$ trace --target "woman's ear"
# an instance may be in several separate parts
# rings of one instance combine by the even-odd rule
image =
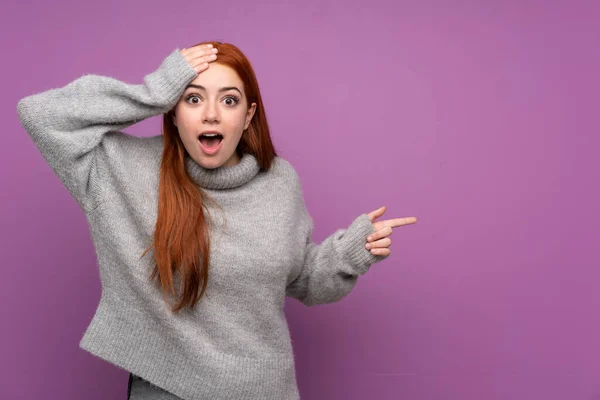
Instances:
[[[177,128],[177,123],[175,113],[173,110],[170,114],[171,115],[173,126],[174,124]]]
[[[248,129],[248,127],[255,113],[257,105],[256,103],[252,103],[251,107],[249,107],[249,108],[246,115],[246,119],[245,123],[244,130]]]

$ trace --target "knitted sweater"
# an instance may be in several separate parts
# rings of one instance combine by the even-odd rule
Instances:
[[[17,110],[22,124],[46,161],[85,213],[96,252],[102,289],[97,309],[79,344],[81,348],[183,399],[299,399],[292,346],[284,311],[285,296],[293,297],[308,306],[339,301],[353,289],[359,275],[366,273],[371,265],[386,257],[372,255],[364,246],[368,234],[374,231],[367,214],[360,215],[345,229],[338,230],[318,245],[311,240],[313,221],[306,209],[298,175],[287,160],[276,157],[270,170],[261,171],[254,156],[246,153],[235,166],[204,169],[186,154],[186,167],[191,176],[222,209],[209,207],[212,224],[208,288],[194,309],[173,313],[165,302],[157,285],[150,280],[152,251],[142,258],[142,254],[151,242],[157,216],[159,171],[163,147],[163,136],[137,137],[120,130],[144,119],[164,113],[173,108],[196,73],[177,48],[165,58],[157,70],[145,76],[143,84],[128,84],[113,78],[89,74],[84,75],[64,86],[28,96],[18,101]]]

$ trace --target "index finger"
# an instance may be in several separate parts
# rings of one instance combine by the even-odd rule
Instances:
[[[399,218],[391,219],[383,221],[383,226],[388,226],[393,228],[396,227],[411,224],[413,224],[417,222],[417,218],[415,217],[407,217],[405,218]]]

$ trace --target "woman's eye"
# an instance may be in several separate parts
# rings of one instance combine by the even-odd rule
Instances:
[[[187,97],[188,104],[190,101],[190,99],[195,98],[199,100],[200,98],[198,96],[194,95],[191,95]],[[193,104],[197,104],[199,102],[193,102]]]
[[[227,102],[227,100],[232,100],[233,102],[234,103],[225,103],[230,106],[233,105],[237,104],[239,100],[238,99],[237,97],[233,96],[229,96],[225,98],[225,101]]]

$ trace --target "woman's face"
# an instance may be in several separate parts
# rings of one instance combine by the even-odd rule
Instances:
[[[233,69],[213,61],[207,70],[202,72],[190,83],[174,108],[173,122],[178,129],[180,137],[186,150],[194,161],[204,168],[213,169],[222,166],[231,166],[237,164],[240,160],[235,150],[245,129],[247,129],[256,109],[256,102],[249,107],[241,79]],[[203,132],[211,137],[215,132],[218,136],[212,138],[203,136]]]

